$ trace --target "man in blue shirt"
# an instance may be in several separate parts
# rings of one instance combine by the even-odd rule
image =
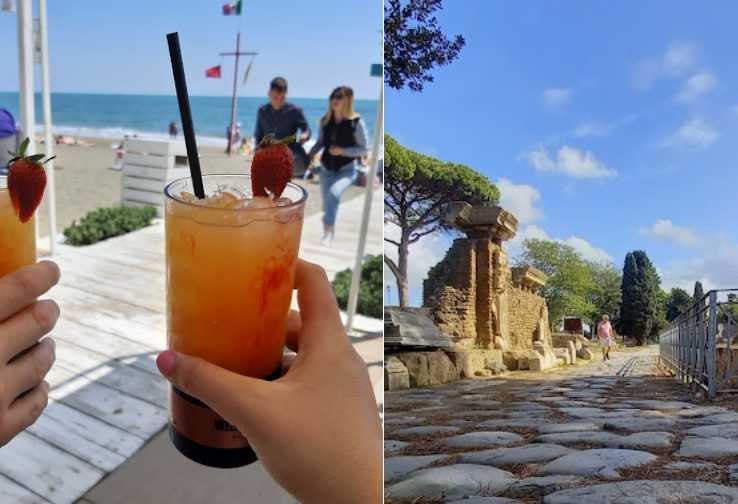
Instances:
[[[294,175],[300,175],[307,168],[309,160],[302,144],[309,140],[311,131],[301,108],[286,101],[287,93],[287,81],[281,77],[276,77],[271,81],[268,95],[269,103],[262,106],[258,109],[254,138],[257,146],[267,134],[273,134],[278,140],[294,134],[299,139],[288,146],[293,152],[295,158],[293,167]]]

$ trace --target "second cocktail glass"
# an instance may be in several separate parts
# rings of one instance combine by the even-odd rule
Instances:
[[[33,218],[25,223],[21,222],[11,202],[10,194],[7,188],[7,177],[0,177],[0,277],[10,273],[22,267],[36,262],[36,249],[34,223]]]

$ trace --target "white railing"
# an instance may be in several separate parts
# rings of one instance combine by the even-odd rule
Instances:
[[[671,371],[681,383],[704,389],[709,398],[714,398],[718,392],[738,392],[738,317],[734,314],[738,312],[738,289],[711,290],[662,330],[659,336],[660,353],[659,357],[661,364]],[[721,298],[728,299],[720,302]]]

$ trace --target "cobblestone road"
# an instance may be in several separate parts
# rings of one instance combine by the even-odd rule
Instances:
[[[619,504],[738,503],[738,415],[729,402],[717,403],[698,401],[673,379],[659,375],[656,363],[657,346],[613,353],[611,361],[572,366],[547,373],[514,372],[504,378],[465,380],[441,387],[385,393],[385,491],[387,503],[511,504],[516,503],[577,504],[615,503]]]

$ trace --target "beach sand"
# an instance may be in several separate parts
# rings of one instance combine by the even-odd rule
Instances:
[[[55,145],[55,176],[57,219],[57,229],[59,233],[90,211],[100,208],[120,205],[122,173],[109,168],[114,164],[115,152],[111,147],[116,141],[111,139],[79,138],[94,145],[88,147],[73,145]],[[235,155],[229,158],[220,148],[205,146],[199,148],[201,156],[201,167],[204,174],[226,173],[231,174],[248,172],[250,162],[245,156]],[[320,188],[316,178],[311,182],[300,180],[293,180],[308,192],[308,199],[306,210],[307,215],[321,211]],[[47,197],[37,213],[41,236],[48,236],[48,220]],[[341,201],[346,201],[363,193],[363,188],[353,186],[345,192]],[[38,151],[43,153],[43,146],[39,145]]]

